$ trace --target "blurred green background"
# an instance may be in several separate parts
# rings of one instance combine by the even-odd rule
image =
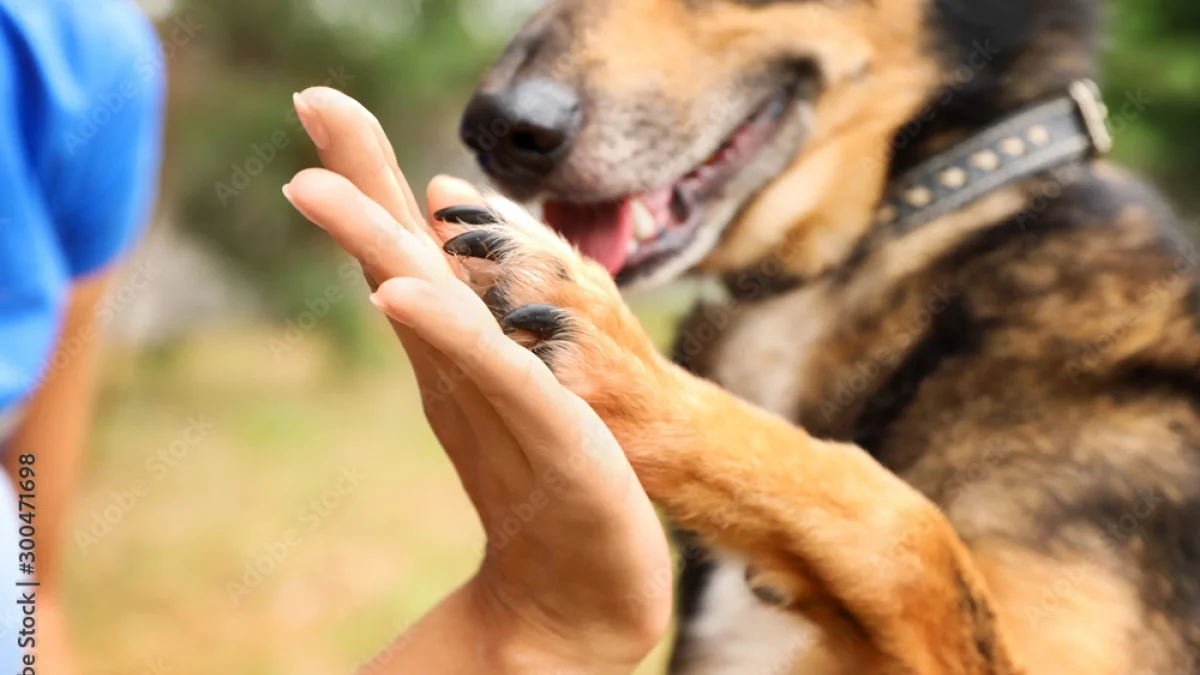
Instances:
[[[483,545],[479,527],[421,417],[409,370],[390,333],[365,302],[366,289],[327,238],[288,208],[278,188],[317,158],[291,111],[291,93],[316,83],[339,87],[358,98],[380,117],[414,186],[440,171],[478,178],[455,136],[459,112],[476,80],[537,0],[142,0],[161,27],[171,86],[168,152],[159,214],[126,279],[111,300],[110,342],[98,428],[77,513],[71,552],[71,621],[89,674],[154,675],[224,672],[253,675],[351,672],[472,571]],[[1112,5],[1105,54],[1117,157],[1162,184],[1188,213],[1200,205],[1200,77],[1200,6],[1193,0],[1122,0]],[[665,343],[683,291],[634,299],[653,334]],[[661,671],[661,653],[644,670]]]

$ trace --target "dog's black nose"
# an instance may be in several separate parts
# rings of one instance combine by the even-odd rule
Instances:
[[[549,79],[537,78],[522,81],[509,88],[499,91],[481,91],[472,98],[461,121],[460,136],[464,143],[475,152],[482,168],[496,178],[525,183],[546,177],[554,170],[569,151],[573,138],[579,127],[581,114],[579,97],[570,89]]]

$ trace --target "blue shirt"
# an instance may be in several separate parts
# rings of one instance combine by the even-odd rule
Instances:
[[[57,338],[71,282],[105,267],[131,245],[147,218],[156,192],[159,171],[165,62],[155,32],[148,21],[129,0],[0,0],[0,418],[34,392],[45,373]]]

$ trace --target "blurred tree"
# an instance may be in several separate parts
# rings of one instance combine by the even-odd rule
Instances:
[[[1110,3],[1107,25],[1108,33],[1105,88],[1109,104],[1116,156],[1159,183],[1186,213],[1195,213],[1200,207],[1200,194],[1194,187],[1200,179],[1200,4],[1193,0],[1117,0]]]
[[[471,31],[460,17],[479,8],[469,0],[320,0],[268,3],[251,0],[178,0],[161,25],[172,74],[172,145],[164,203],[184,228],[226,260],[260,291],[270,315],[279,320],[301,314],[332,285],[347,286],[337,271],[342,258],[318,229],[305,222],[284,202],[278,188],[300,169],[316,164],[316,156],[291,107],[291,92],[323,83],[342,89],[369,106],[389,131],[405,168],[418,184],[437,168],[446,170],[459,108],[488,62],[500,47],[504,33]],[[345,343],[356,337],[355,303],[338,303],[321,323]],[[175,25],[191,25],[194,35],[175,45]]]

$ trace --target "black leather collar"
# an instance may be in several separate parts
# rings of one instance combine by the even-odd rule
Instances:
[[[1090,79],[1072,83],[1067,95],[1023,109],[922,163],[892,181],[876,213],[876,229],[887,229],[899,234],[910,231],[972,202],[990,192],[1042,171],[1085,158],[1107,154],[1112,144],[1105,122],[1107,111],[1096,85]]]
[[[969,204],[993,191],[1046,170],[1106,153],[1111,149],[1112,141],[1106,126],[1107,109],[1095,83],[1089,79],[1073,82],[1066,95],[1028,107],[1007,117],[914,167],[892,181],[876,211],[874,225],[852,255],[851,260],[863,258],[883,241],[905,234]],[[726,285],[733,298],[741,300],[761,299],[782,293],[802,285],[806,279],[782,272],[777,261],[727,277]],[[753,289],[752,293],[744,293],[742,289]]]

